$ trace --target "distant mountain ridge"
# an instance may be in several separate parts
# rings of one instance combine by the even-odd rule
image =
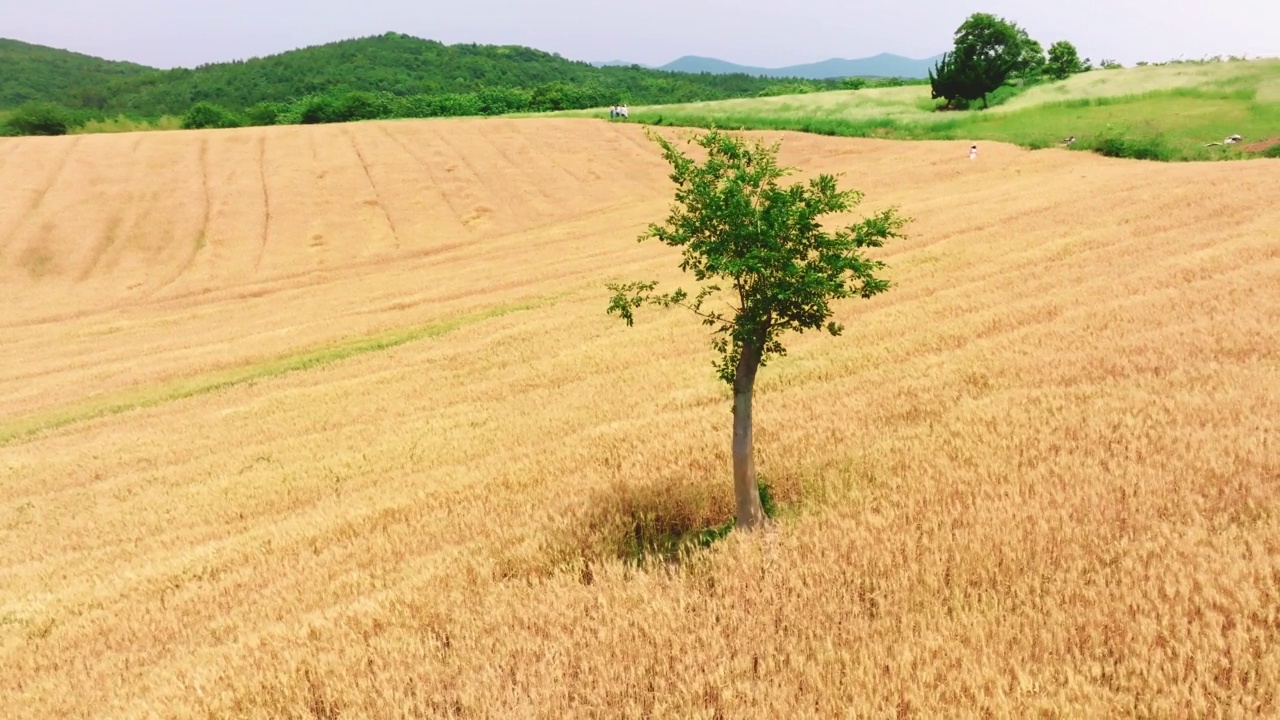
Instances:
[[[828,79],[850,77],[883,77],[924,78],[941,57],[941,54],[929,58],[915,59],[888,53],[882,53],[871,57],[855,59],[833,58],[818,62],[775,68],[769,68],[741,65],[715,58],[696,56],[685,56],[664,65],[652,68],[659,70],[692,73],[731,74],[745,74],[754,76],[778,78]],[[614,60],[595,64],[602,67],[608,66],[631,65],[624,61]]]

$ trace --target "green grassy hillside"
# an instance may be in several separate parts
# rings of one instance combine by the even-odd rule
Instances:
[[[928,87],[916,86],[768,98],[756,98],[632,109],[632,120],[655,124],[798,130],[834,135],[909,139],[998,140],[1035,148],[1054,146],[1069,135],[1077,137],[1076,148],[1097,150],[1108,154],[1164,160],[1194,160],[1244,156],[1238,148],[1205,146],[1235,133],[1244,136],[1244,145],[1280,136],[1280,59],[1243,62],[1185,63],[1090,72],[1060,82],[1035,86],[986,111],[937,112]]]

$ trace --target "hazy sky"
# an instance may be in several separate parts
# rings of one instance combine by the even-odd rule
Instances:
[[[919,59],[949,49],[952,31],[973,11],[994,12],[1020,24],[1046,46],[1059,38],[1074,41],[1083,57],[1116,59],[1124,63],[1217,55],[1280,56],[1280,0],[1032,0],[883,0],[874,4],[847,0],[171,0],[0,0],[0,36],[160,67],[186,66],[258,56],[330,41],[394,31],[449,43],[524,44],[577,60],[600,61],[617,59],[659,65],[682,55],[705,55],[749,65],[774,67],[840,57],[864,57],[886,51]]]

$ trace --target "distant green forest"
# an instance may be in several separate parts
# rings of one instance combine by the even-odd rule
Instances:
[[[131,63],[110,61],[77,53],[0,38],[0,109],[15,107],[30,102],[53,102],[69,107],[81,107],[85,100],[95,100],[85,96],[118,81],[158,72],[153,68]]]
[[[693,102],[847,88],[843,81],[756,77],[744,74],[681,73],[632,66],[598,67],[527,47],[466,44],[450,45],[394,33],[302,48],[262,58],[169,70],[158,70],[10,40],[0,40],[0,66],[15,70],[0,77],[0,111],[13,110],[11,118],[36,116],[40,121],[26,125],[48,129],[59,124],[50,119],[61,111],[70,127],[119,116],[146,120],[196,113],[196,125],[274,124],[284,122],[325,122],[388,116],[422,117],[574,109],[621,103],[646,105]],[[8,133],[32,134],[18,123]]]

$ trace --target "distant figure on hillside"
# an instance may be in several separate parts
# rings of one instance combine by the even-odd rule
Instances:
[[[616,108],[617,113],[617,117],[624,118],[628,118],[629,114],[627,106],[624,103]]]
[[[977,157],[978,149],[976,144],[971,146],[969,154],[969,159],[974,161]]]

